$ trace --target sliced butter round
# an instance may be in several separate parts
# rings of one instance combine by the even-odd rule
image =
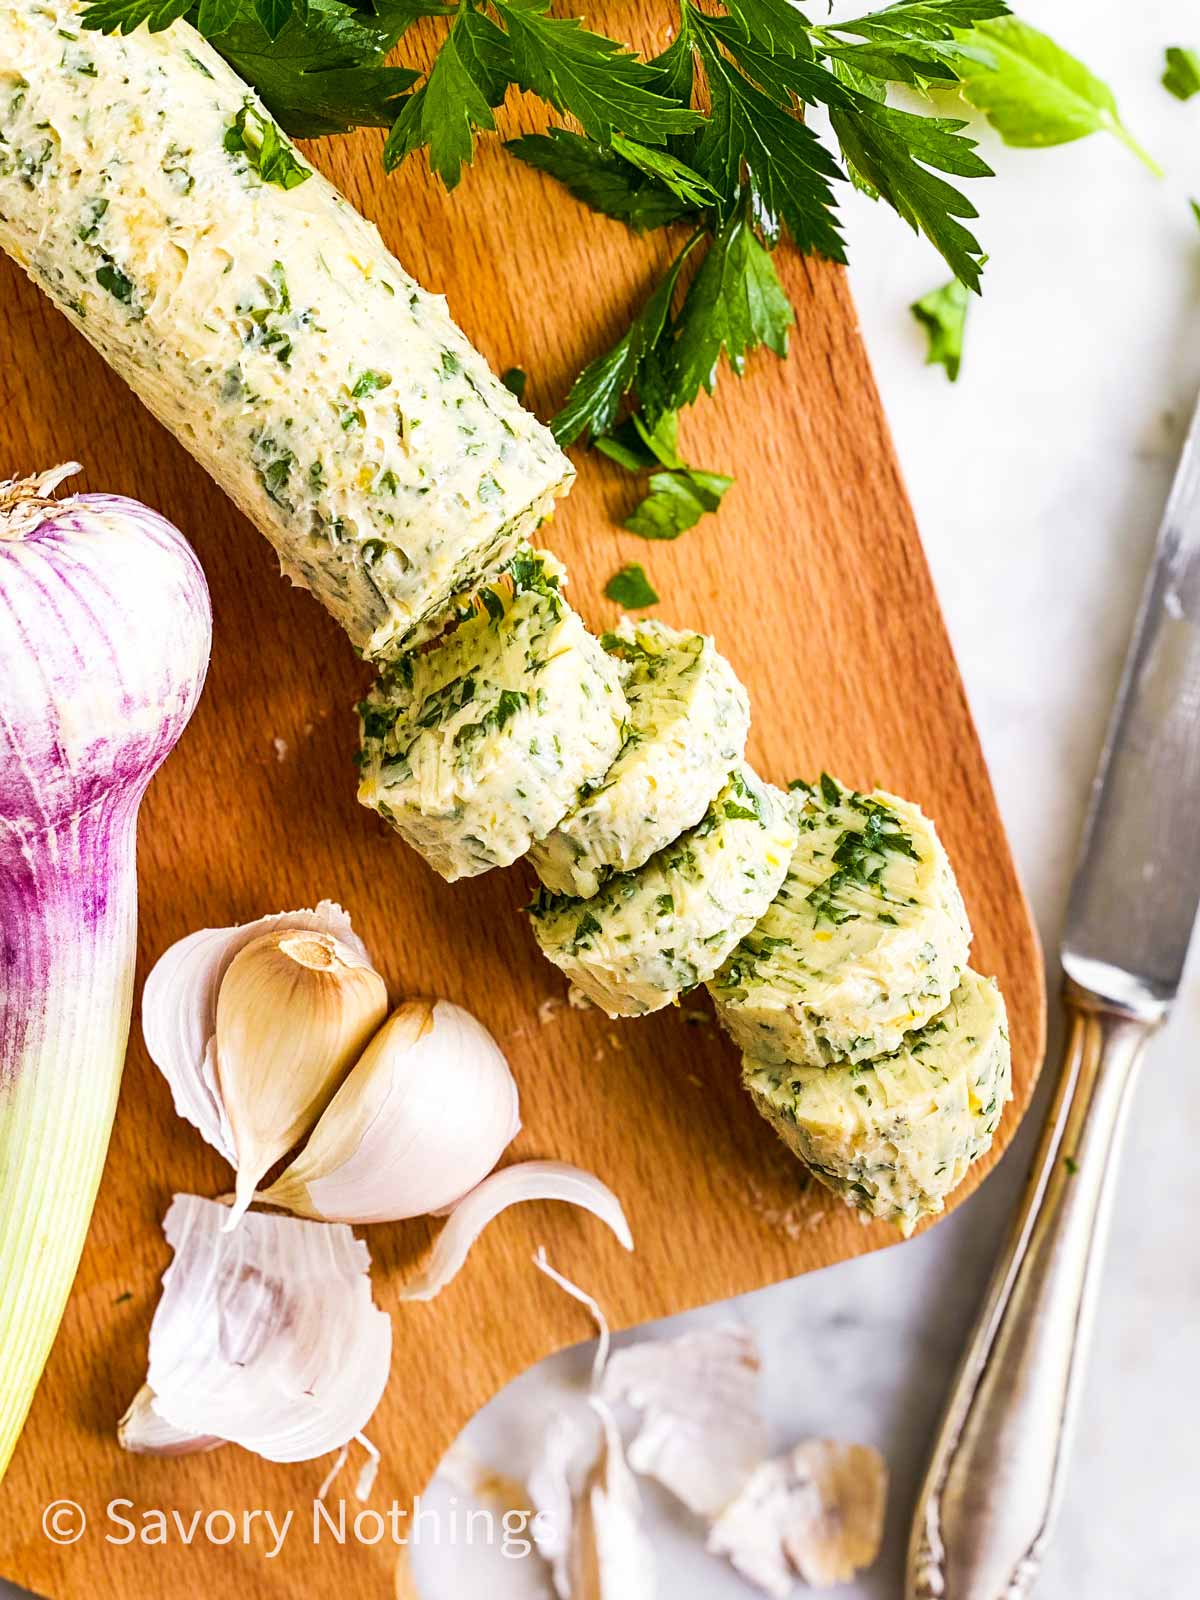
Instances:
[[[709,637],[690,631],[676,631],[659,622],[624,619],[615,632],[603,636],[602,645],[622,666],[630,723],[627,740],[607,774],[559,826],[533,847],[529,856],[543,884],[553,892],[587,898],[595,895],[606,877],[641,867],[652,855],[698,823],[744,753],[750,718],[748,695]]]
[[[563,568],[545,552],[525,550],[518,552],[498,582],[480,591],[433,648],[403,655],[388,664],[360,708],[362,733],[360,802],[379,812],[449,882],[517,860],[574,805],[581,786],[601,780],[621,746],[627,714],[617,662],[600,647],[562,597]]]
[[[530,909],[535,934],[544,954],[565,973],[582,993],[611,1016],[636,1016],[659,1010],[682,992],[710,978],[739,939],[757,921],[781,884],[795,839],[786,797],[740,764],[698,824],[636,871],[611,877],[589,901],[552,895],[543,890]]]
[[[946,1008],[895,1052],[870,1062],[822,1067],[782,1066],[744,1057],[743,1079],[759,1110],[822,1183],[868,1215],[895,1220],[907,1236],[921,1217],[942,1211],[945,1196],[960,1183],[970,1164],[988,1150],[1011,1090],[1011,1063],[1005,1006],[996,984],[968,969]]]
[[[722,1022],[740,1048],[764,1061],[818,1066],[841,1060],[867,1060],[899,1048],[907,1033],[919,1028],[945,1007],[966,964],[972,934],[949,861],[932,824],[915,805],[882,791],[859,795],[824,775],[817,786],[793,786],[799,840],[779,895],[709,986]]]

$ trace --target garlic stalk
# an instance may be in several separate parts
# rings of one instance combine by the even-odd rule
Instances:
[[[163,1227],[174,1252],[151,1328],[147,1383],[150,1402],[170,1454],[189,1437],[198,1449],[224,1439],[279,1462],[306,1460],[338,1449],[362,1433],[379,1402],[387,1381],[391,1354],[391,1319],[372,1303],[368,1249],[345,1227],[251,1212],[232,1233],[225,1228],[226,1207],[191,1195],[176,1195]],[[150,1449],[155,1437],[147,1424],[132,1434],[129,1423],[147,1401],[144,1390],[125,1417],[123,1443],[130,1449]]]
[[[627,1220],[615,1194],[593,1174],[562,1162],[530,1161],[504,1168],[488,1177],[457,1204],[436,1241],[425,1269],[399,1291],[401,1300],[432,1300],[458,1274],[471,1248],[488,1223],[509,1206],[523,1201],[551,1199],[568,1202],[587,1210],[605,1222],[628,1252],[635,1248]]]
[[[52,1344],[80,1255],[105,1157],[125,1053],[131,1005],[136,926],[135,828],[139,804],[152,776],[179,738],[199,698],[211,646],[210,608],[202,571],[181,533],[151,510],[115,496],[91,494],[53,500],[52,490],[68,468],[21,483],[0,484],[0,958],[5,970],[0,987],[0,1477],[5,1471]]]
[[[507,1061],[486,1029],[465,1010],[447,1001],[417,999],[403,1003],[376,1034],[324,1112],[299,1156],[260,1198],[303,1216],[363,1223],[404,1219],[439,1211],[455,1203],[484,1179],[519,1130],[518,1091]]]
[[[376,971],[328,933],[288,929],[263,933],[235,955],[219,987],[216,1010],[216,1060],[218,1085],[237,1156],[236,1198],[227,1226],[234,1226],[252,1200],[258,1180],[314,1126],[347,1072],[387,1014],[386,986]]]

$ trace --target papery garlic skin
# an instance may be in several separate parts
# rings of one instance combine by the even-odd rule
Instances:
[[[745,1325],[730,1324],[696,1330],[671,1340],[646,1340],[620,1350],[612,1358],[604,1377],[603,1394],[608,1402],[626,1401],[640,1413],[640,1428],[627,1453],[628,1464],[637,1473],[655,1478],[698,1517],[715,1519],[736,1496],[768,1452],[768,1427],[758,1399],[759,1353],[752,1333]]]
[[[174,1255],[151,1327],[147,1381],[157,1416],[178,1436],[221,1438],[278,1462],[307,1460],[337,1449],[363,1432],[386,1387],[391,1357],[391,1319],[372,1302],[368,1248],[347,1229],[267,1213],[249,1213],[235,1231],[226,1230],[227,1207],[192,1195],[176,1195],[163,1224]]]
[[[237,1164],[232,1131],[225,1114],[216,1075],[215,1040],[217,998],[222,980],[236,954],[264,932],[296,928],[327,933],[351,949],[360,961],[370,963],[370,954],[352,928],[348,914],[334,902],[322,899],[314,908],[279,912],[247,923],[223,928],[202,928],[176,941],[161,955],[146,978],[142,996],[142,1029],[148,1053],[169,1085],[177,1114],[189,1121],[233,1167]]]
[[[633,1252],[634,1240],[618,1197],[596,1175],[560,1161],[528,1161],[511,1165],[491,1174],[453,1208],[422,1270],[397,1291],[401,1300],[433,1300],[458,1273],[477,1239],[492,1220],[511,1205],[534,1200],[559,1200],[585,1209],[605,1223],[627,1251]]]
[[[508,1063],[492,1036],[470,1013],[446,1000],[415,999],[404,1002],[380,1028],[323,1113],[302,1152],[260,1199],[307,1217],[362,1223],[398,1220],[428,1214],[454,1204],[486,1177],[519,1129],[519,1093]]]
[[[624,1456],[620,1434],[609,1408],[594,1396],[589,1402],[600,1418],[602,1429],[602,1447],[575,1508],[568,1561],[570,1600],[656,1600],[654,1551],[642,1521],[640,1493]]]
[[[118,1444],[129,1453],[170,1457],[209,1452],[219,1447],[227,1441],[211,1435],[198,1435],[176,1428],[160,1415],[154,1404],[155,1396],[148,1384],[143,1384],[119,1422],[117,1429]]]
[[[236,955],[221,982],[216,1009],[217,1082],[237,1154],[236,1200],[228,1225],[233,1227],[251,1201],[261,1176],[313,1127],[387,1012],[386,986],[378,973],[351,949],[326,933],[289,929],[263,933]]]

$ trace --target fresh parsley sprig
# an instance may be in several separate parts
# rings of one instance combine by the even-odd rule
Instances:
[[[650,60],[543,0],[87,0],[83,25],[108,31],[159,30],[185,16],[254,87],[286,132],[303,138],[365,125],[389,127],[383,160],[389,171],[421,150],[448,189],[454,186],[513,88],[542,98],[566,123],[507,142],[510,155],[554,178],[585,205],[638,231],[687,226],[672,263],[617,343],[584,367],[551,427],[562,445],[588,438],[632,471],[650,474],[646,496],[625,525],[648,538],[674,538],[719,504],[729,480],[688,466],[678,457],[674,420],[705,390],[712,392],[723,360],[738,375],[759,347],[784,357],[794,314],[772,258],[781,240],[841,262],[846,255],[837,198],[846,180],[891,207],[942,254],[962,291],[978,291],[985,255],[970,226],[978,213],[957,182],[991,175],[963,119],[891,105],[891,89],[955,91],[1011,144],[1037,147],[1107,130],[1153,166],[1124,126],[1111,91],[1073,56],[1011,14],[1005,0],[898,0],[847,21],[815,23],[791,0],[678,0],[678,27],[670,47]],[[445,19],[441,43],[425,74],[387,60],[417,18]],[[271,181],[303,180],[268,152]]]

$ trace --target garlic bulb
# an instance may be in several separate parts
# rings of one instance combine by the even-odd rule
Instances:
[[[377,972],[331,934],[284,928],[259,935],[233,958],[221,983],[216,1006],[216,1059],[218,1084],[238,1160],[235,1204],[227,1226],[232,1227],[249,1205],[260,1177],[311,1129],[387,1012],[386,986]]]
[[[363,1223],[404,1219],[440,1210],[457,1202],[488,1174],[519,1129],[518,1090],[507,1061],[488,1031],[469,1013],[448,1001],[416,999],[403,1003],[379,1030],[322,1115],[302,1152],[261,1198],[303,1216]]]

